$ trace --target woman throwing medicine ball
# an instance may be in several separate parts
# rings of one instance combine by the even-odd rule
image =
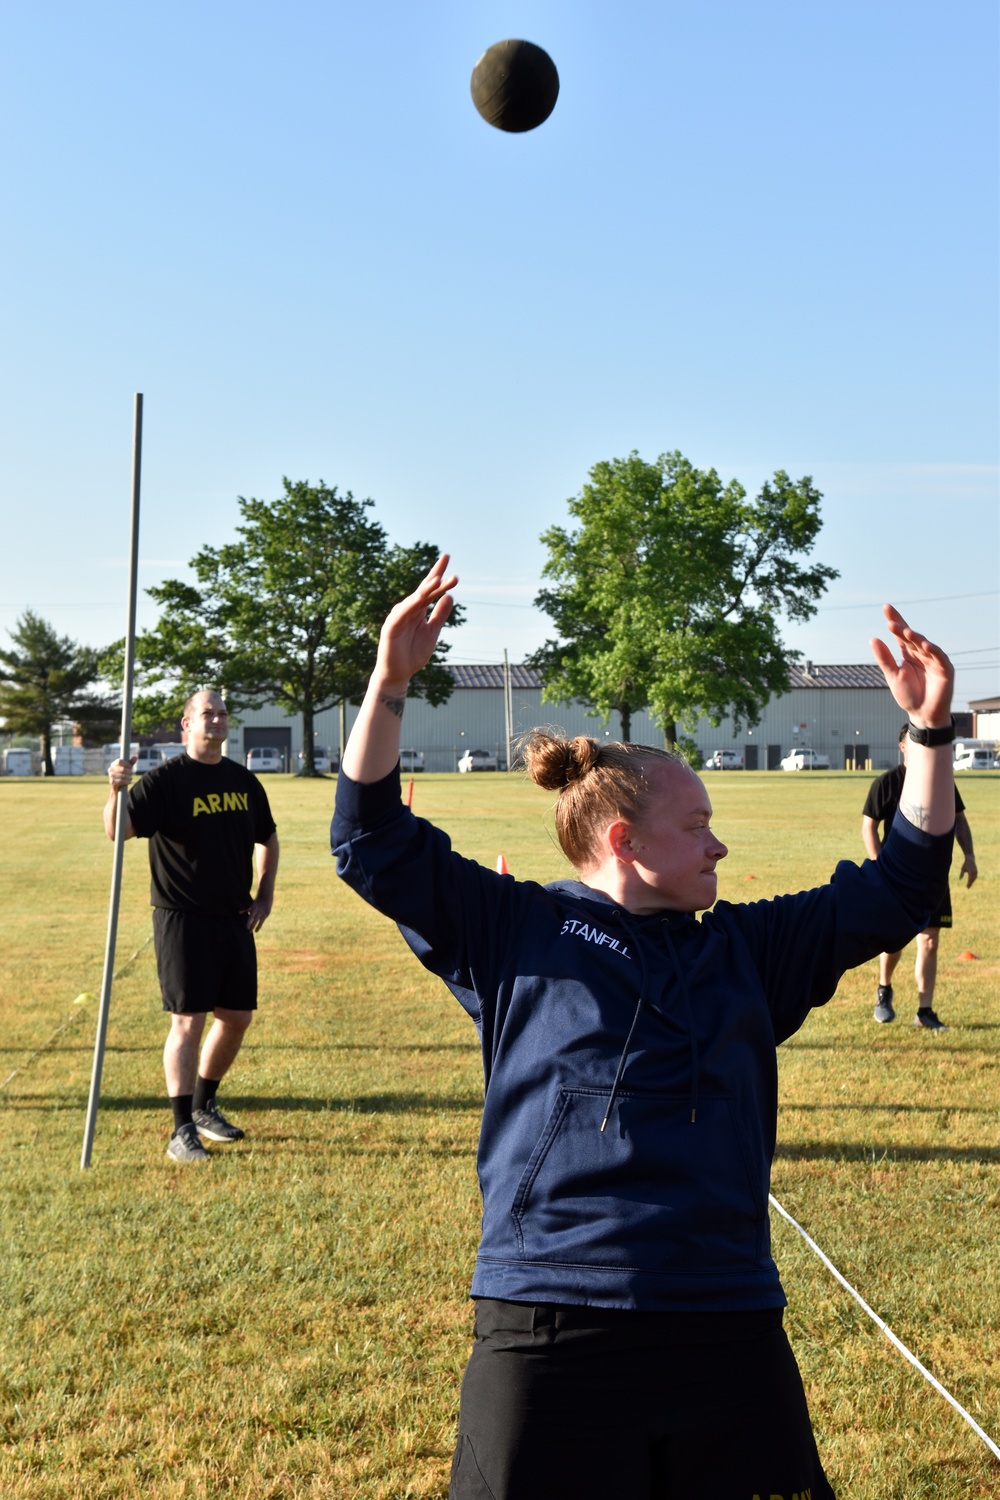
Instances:
[[[947,882],[955,808],[950,749],[951,663],[888,605],[884,612],[902,662],[880,640],[871,643],[889,687],[915,727],[900,812],[877,861],[840,864],[826,887],[747,905],[716,903],[716,865],[728,852],[711,827],[711,803],[699,776],[663,749],[534,734],[526,750],[528,774],[557,793],[556,832],[578,877],[542,886],[495,873],[453,852],[447,836],[402,806],[397,763],[407,680],[427,663],[452,605],[446,555],[384,622],[375,672],[343,757],[331,837],[341,877],[396,923],[421,962],[441,978],[473,1019],[482,1041],[486,1090],[477,1165],[483,1198],[482,1237],[473,1280],[475,1344],[464,1378],[450,1495],[460,1500],[739,1500],[778,1495],[830,1500],[795,1360],[781,1326],[785,1298],[769,1248],[768,1195],[777,1113],[776,1047],[833,994],[843,971],[908,942],[926,923]]]

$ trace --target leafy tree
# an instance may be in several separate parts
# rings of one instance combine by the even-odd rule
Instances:
[[[7,728],[17,733],[40,736],[44,776],[53,774],[51,749],[52,725],[60,720],[71,720],[87,732],[104,732],[114,725],[115,704],[89,689],[100,679],[99,653],[55,632],[53,626],[27,609],[9,634],[17,650],[0,651],[0,717],[6,720]]]
[[[272,502],[238,497],[242,523],[236,529],[239,540],[219,548],[205,547],[190,561],[197,583],[169,580],[147,591],[163,610],[156,628],[141,634],[136,646],[136,723],[146,728],[177,719],[187,696],[201,687],[218,688],[234,711],[271,702],[303,718],[303,773],[312,775],[314,715],[340,701],[360,701],[374,665],[379,628],[392,603],[413,589],[438,555],[434,545],[390,546],[384,529],[366,515],[372,504],[326,486],[285,480],[283,496]],[[440,704],[451,694],[452,680],[442,661],[449,647],[441,645],[430,664],[410,685],[410,693]]]
[[[542,575],[553,582],[534,601],[554,621],[560,639],[547,641],[530,660],[543,676],[547,701],[588,701],[606,718],[617,709],[624,739],[629,739],[632,714],[648,705],[672,747],[678,740],[678,726],[692,727],[700,712],[717,724],[730,711],[738,723],[756,724],[769,697],[788,689],[789,667],[798,657],[781,642],[776,619],[781,611],[794,620],[808,619],[835,570],[822,564],[804,568],[795,558],[811,551],[820,528],[819,495],[808,476],[795,483],[779,470],[751,502],[737,480],[724,485],[714,470],[698,471],[677,451],[646,464],[634,450],[628,458],[596,463],[580,495],[567,502],[578,529],[550,528],[541,538],[550,551]]]

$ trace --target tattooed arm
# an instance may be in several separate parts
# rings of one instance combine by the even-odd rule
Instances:
[[[902,658],[898,666],[890,649],[880,640],[872,640],[872,648],[894,698],[916,728],[938,729],[950,725],[954,670],[947,655],[910,627],[892,606],[886,605],[883,611]],[[915,826],[935,835],[949,832],[956,822],[952,743],[932,747],[919,745],[911,740],[906,744],[906,771],[898,813]]]
[[[355,782],[366,783],[378,782],[392,771],[399,758],[402,716],[410,677],[423,668],[434,652],[440,631],[451,612],[454,602],[448,591],[458,582],[455,575],[446,576],[449,555],[443,554],[411,596],[395,606],[382,627],[376,664],[361,708],[342,757],[342,771]]]

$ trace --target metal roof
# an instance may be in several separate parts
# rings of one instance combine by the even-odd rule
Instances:
[[[459,665],[455,664],[448,664],[448,669],[452,674],[456,688],[495,688],[502,689],[504,685],[504,670],[502,664]],[[512,688],[541,688],[543,684],[540,674],[534,670],[522,665],[511,663],[509,667]]]
[[[789,689],[884,689],[886,685],[882,672],[876,663],[846,664],[825,664],[805,662],[790,669]],[[448,664],[456,688],[502,689],[504,684],[502,664],[486,664],[470,665]],[[536,671],[523,665],[510,663],[511,687],[523,689],[540,689],[543,685],[541,675]]]
[[[807,661],[791,667],[789,678],[790,689],[806,689],[811,688],[886,689],[886,682],[881,669],[875,662],[855,664],[822,664]]]

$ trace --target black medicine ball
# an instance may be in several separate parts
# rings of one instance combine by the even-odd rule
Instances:
[[[478,112],[490,125],[507,132],[518,133],[534,129],[546,120],[554,109],[559,91],[559,77],[554,63],[542,48],[523,40],[509,39],[494,44],[485,51],[474,66],[470,84],[473,101]]]

